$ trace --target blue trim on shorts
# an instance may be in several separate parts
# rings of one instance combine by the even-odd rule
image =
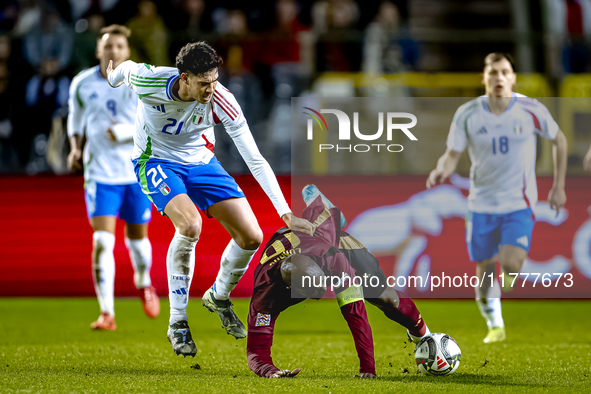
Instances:
[[[244,194],[234,179],[225,170],[214,155],[208,164],[194,165],[176,163],[156,158],[150,158],[145,165],[146,184],[150,198],[159,211],[163,212],[166,206],[171,199],[180,194],[187,194],[198,208],[206,212],[211,205],[232,198],[244,198]],[[134,160],[136,176],[141,185],[139,160]]]
[[[531,208],[527,208],[504,214],[485,214],[473,212],[469,212],[466,221],[466,243],[471,261],[480,262],[494,257],[498,253],[500,245],[511,245],[519,247],[529,252],[533,230],[535,222]]]

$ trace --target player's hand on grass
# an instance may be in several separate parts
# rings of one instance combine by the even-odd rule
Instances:
[[[270,378],[287,378],[294,377],[302,370],[299,368],[297,368],[292,371],[288,370],[282,370],[275,372],[272,376],[271,374]]]
[[[372,373],[364,372],[366,373],[361,373],[357,375],[353,376],[356,378],[368,379],[372,379],[376,378],[376,375]]]
[[[82,168],[83,168],[81,159],[82,157],[82,151],[79,149],[73,149],[69,154],[67,160],[67,166],[71,173],[75,173],[82,170]]]
[[[564,188],[554,186],[550,191],[548,197],[548,201],[550,205],[550,208],[556,211],[556,216],[558,216],[560,209],[563,208],[567,200]]]
[[[282,218],[288,227],[293,231],[297,231],[305,233],[310,235],[314,235],[313,234],[316,228],[312,223],[305,219],[300,218],[290,213],[289,213],[282,216]]]

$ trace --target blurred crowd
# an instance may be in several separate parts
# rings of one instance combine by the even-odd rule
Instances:
[[[79,71],[97,64],[95,53],[97,34],[101,27],[114,23],[123,24],[131,29],[130,43],[132,60],[149,64],[173,66],[176,53],[187,42],[206,40],[215,47],[224,59],[220,80],[235,94],[264,153],[278,172],[289,172],[289,163],[284,163],[289,154],[288,138],[273,130],[273,124],[284,124],[289,117],[290,98],[301,94],[309,85],[314,73],[326,71],[359,71],[365,55],[369,60],[362,67],[374,72],[397,72],[412,69],[417,57],[415,48],[410,40],[396,34],[401,27],[400,10],[406,11],[406,1],[383,2],[371,1],[363,7],[353,0],[309,1],[283,0],[254,2],[250,4],[235,1],[175,0],[168,1],[148,0],[4,0],[0,18],[0,173],[23,172],[32,174],[50,171],[65,172],[63,157],[69,148],[65,136],[69,82]],[[220,133],[216,152],[222,156],[238,156],[230,140]],[[246,167],[241,160],[226,160],[229,172],[246,172]],[[364,52],[362,27],[366,27],[370,42]],[[381,41],[390,34],[394,37],[392,45]],[[383,46],[388,46],[382,63],[379,53]]]
[[[69,149],[64,128],[67,115],[68,86],[73,77],[82,70],[97,64],[95,53],[97,34],[101,27],[114,23],[127,25],[133,33],[129,40],[132,60],[155,65],[174,65],[176,53],[187,42],[205,40],[215,47],[225,60],[219,78],[234,94],[240,103],[262,151],[278,173],[289,173],[289,132],[290,98],[308,94],[315,78],[325,72],[361,72],[377,74],[419,71],[467,71],[457,68],[457,63],[477,72],[483,57],[479,52],[475,62],[445,62],[439,53],[428,45],[442,39],[429,37],[447,28],[498,28],[519,31],[512,13],[512,0],[451,1],[420,0],[269,0],[256,2],[187,0],[3,0],[0,16],[0,173],[66,173],[64,158]],[[590,52],[585,36],[591,31],[591,0],[544,0],[540,2],[530,1],[532,19],[527,21],[530,31],[541,30],[547,50],[560,53],[561,64],[553,66],[543,59],[533,63],[536,72],[588,72]],[[230,160],[239,155],[223,132],[218,134],[217,153],[230,173],[248,172],[242,160]],[[475,18],[449,19],[460,10],[467,14],[486,14],[484,19],[500,26],[469,26]],[[483,53],[500,48],[495,40],[481,45]],[[514,51],[517,45],[510,41],[502,50]],[[451,50],[448,57],[457,56],[458,51]]]

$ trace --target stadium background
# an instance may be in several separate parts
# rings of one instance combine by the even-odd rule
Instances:
[[[225,59],[220,80],[236,95],[262,152],[276,172],[286,195],[291,197],[296,214],[302,209],[298,182],[290,178],[290,98],[298,96],[435,97],[473,97],[483,93],[479,74],[484,56],[491,51],[511,52],[517,61],[518,91],[532,97],[560,97],[565,108],[557,119],[569,142],[569,162],[567,186],[569,217],[560,227],[541,224],[535,228],[531,258],[544,262],[560,254],[570,263],[577,288],[561,293],[560,297],[585,296],[591,273],[581,271],[574,255],[588,256],[590,243],[584,236],[577,245],[574,236],[589,227],[590,179],[583,174],[581,163],[591,141],[590,119],[591,105],[580,98],[577,106],[568,106],[568,97],[589,97],[591,91],[591,0],[559,0],[439,1],[433,0],[361,1],[347,0],[315,1],[264,1],[245,6],[242,2],[187,0],[172,1],[64,0],[4,0],[0,17],[0,200],[3,211],[0,221],[0,296],[94,296],[90,267],[91,229],[86,220],[81,176],[66,175],[65,160],[69,148],[65,135],[68,84],[76,73],[95,64],[96,30],[110,23],[127,24],[134,33],[130,40],[133,60],[159,65],[172,65],[176,51],[186,42],[203,39],[211,43]],[[219,129],[216,153],[227,170],[236,176],[256,213],[267,239],[282,223],[224,132]],[[213,282],[219,266],[219,258],[229,238],[217,222],[205,219],[191,294],[198,297]],[[430,237],[426,253],[447,269],[472,272],[463,241],[463,220],[445,219],[442,234]],[[425,177],[445,147],[434,143],[423,154],[421,169],[413,171],[406,166],[393,166],[392,183],[403,185],[379,202],[384,205],[402,203],[423,189]],[[161,295],[166,295],[165,254],[174,230],[168,221],[156,214],[149,230],[154,252],[153,280]],[[116,296],[133,296],[132,272],[119,225],[116,250]],[[331,187],[353,182],[338,175],[339,169],[311,168],[308,175],[330,195]],[[541,143],[538,168],[541,201],[551,186],[551,163]],[[363,210],[352,197],[338,202],[351,220]],[[249,296],[253,267],[232,294]],[[380,259],[391,272],[396,261],[387,256]],[[437,295],[471,297],[471,290]],[[468,161],[464,156],[458,172],[467,175]],[[521,296],[540,296],[532,291]]]

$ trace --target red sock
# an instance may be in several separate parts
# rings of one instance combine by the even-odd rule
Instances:
[[[419,311],[413,301],[402,292],[396,291],[399,298],[399,306],[397,310],[385,312],[386,316],[400,324],[404,327],[408,329],[411,335],[420,337],[426,334],[426,325],[423,320]]]

